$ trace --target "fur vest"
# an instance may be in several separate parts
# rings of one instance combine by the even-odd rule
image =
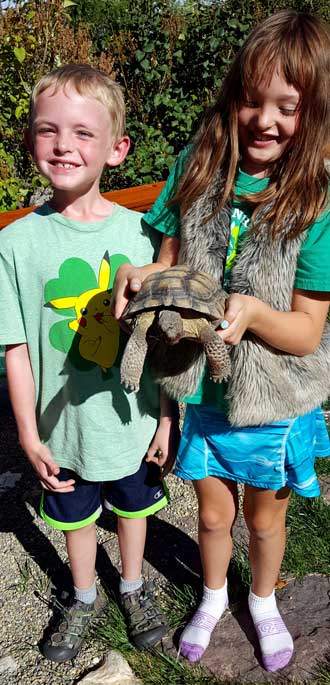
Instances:
[[[247,332],[239,344],[231,349],[232,373],[228,386],[229,419],[232,424],[238,426],[259,425],[307,413],[326,400],[330,394],[330,325],[327,321],[319,346],[312,354],[300,357],[276,350],[257,337]],[[297,260],[306,232],[289,241],[285,234],[273,240],[266,222],[257,233],[247,231],[239,256],[231,272],[231,291],[257,297],[276,309],[290,312]],[[229,206],[205,223],[204,220],[212,214],[216,197],[221,191],[221,176],[218,172],[211,188],[195,201],[182,220],[181,239],[179,263],[186,263],[195,269],[211,273],[222,285],[229,237],[231,208]],[[189,372],[194,381],[199,379],[206,358],[201,352]],[[288,216],[286,235],[293,226]]]

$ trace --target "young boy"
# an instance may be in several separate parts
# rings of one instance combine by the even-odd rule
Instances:
[[[8,384],[21,444],[43,486],[40,515],[52,526],[65,532],[74,589],[73,603],[43,647],[43,653],[49,659],[60,662],[72,659],[79,651],[85,630],[92,618],[102,610],[104,603],[95,586],[96,521],[101,511],[101,482],[107,482],[104,504],[118,514],[118,534],[122,565],[120,586],[121,604],[126,617],[131,641],[140,649],[151,646],[164,636],[168,627],[141,576],[146,530],[146,516],[166,506],[167,495],[159,477],[160,469],[169,457],[175,431],[169,406],[164,405],[159,419],[158,391],[145,374],[140,393],[126,393],[120,384],[119,365],[125,337],[110,311],[111,288],[119,264],[132,261],[141,265],[153,260],[155,248],[151,233],[141,228],[141,215],[109,202],[101,196],[98,188],[104,166],[116,167],[124,160],[129,149],[129,140],[125,133],[125,110],[121,89],[108,76],[86,65],[66,65],[43,77],[34,88],[31,99],[30,122],[27,140],[38,169],[49,180],[54,192],[51,201],[3,231],[0,236],[0,344],[5,344]]]

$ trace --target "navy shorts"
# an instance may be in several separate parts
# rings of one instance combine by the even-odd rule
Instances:
[[[94,482],[84,480],[68,469],[60,468],[59,480],[75,479],[75,490],[67,493],[59,493],[43,490],[41,498],[40,511],[41,516],[51,527],[62,530],[74,530],[84,527],[98,519],[102,511],[103,503],[105,508],[114,511],[117,515],[127,518],[143,518],[156,512],[166,506],[169,500],[168,490],[164,482],[160,480],[160,470],[156,463],[143,461],[139,469],[135,474],[107,483]]]

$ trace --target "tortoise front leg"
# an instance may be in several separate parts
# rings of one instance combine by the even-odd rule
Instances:
[[[208,363],[211,380],[217,383],[221,382],[229,377],[231,372],[231,362],[227,347],[223,340],[209,324],[201,330],[200,339],[203,344]]]
[[[149,328],[154,318],[154,314],[149,312],[143,312],[138,319],[137,324],[126,345],[122,358],[120,370],[121,381],[125,388],[129,390],[138,391],[148,346],[146,336]]]

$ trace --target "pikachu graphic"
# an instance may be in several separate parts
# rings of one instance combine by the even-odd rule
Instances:
[[[54,308],[59,310],[74,307],[76,314],[76,319],[68,323],[69,327],[76,333],[80,334],[79,351],[82,358],[95,363],[105,372],[113,365],[118,354],[120,331],[119,326],[110,311],[111,292],[108,288],[110,280],[111,271],[109,255],[106,250],[101,262],[98,277],[98,287],[85,291],[79,295],[62,297],[50,300],[45,306]]]

